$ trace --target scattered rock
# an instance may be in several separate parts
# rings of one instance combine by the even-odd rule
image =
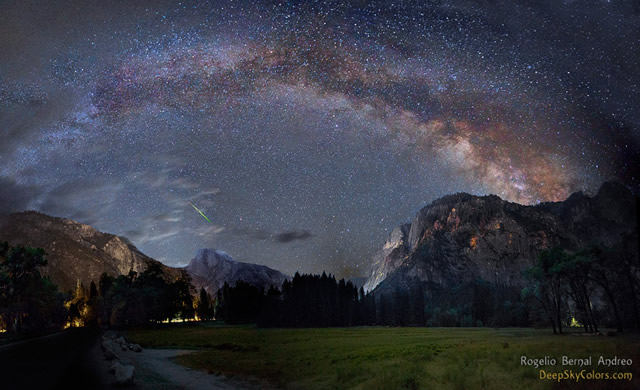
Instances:
[[[121,345],[125,345],[125,347],[127,343],[126,342],[125,338],[122,336],[120,336],[120,337],[116,339],[116,342]]]
[[[118,355],[115,352],[117,346],[113,344],[113,342],[109,340],[106,340],[102,342],[102,348],[105,354],[106,359],[109,360],[118,359]]]
[[[109,370],[110,373],[115,374],[117,367],[122,365],[119,360],[115,359],[116,360],[113,360]]]
[[[138,344],[129,344],[129,349],[134,352],[142,352],[142,349],[140,345]]]
[[[115,368],[116,383],[120,385],[132,384],[134,379],[134,373],[135,369],[133,365],[126,365],[118,364]]]
[[[107,349],[106,351],[105,349],[105,356],[107,360],[111,360],[118,359],[118,355],[112,350],[111,349]]]

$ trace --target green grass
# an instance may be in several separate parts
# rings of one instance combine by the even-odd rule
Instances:
[[[261,329],[245,326],[236,327],[192,325],[128,331],[127,336],[135,342],[147,347],[190,348],[199,352],[177,358],[180,364],[214,373],[257,377],[270,384],[291,389],[489,389],[501,390],[524,389],[582,388],[586,383],[591,388],[640,388],[640,339],[637,335],[612,337],[553,336],[548,330],[467,328],[395,328],[373,327],[301,329]],[[520,365],[521,355],[542,359],[545,355],[559,359],[563,354],[573,358],[593,355],[595,371],[603,372],[608,370],[595,365],[598,356],[633,358],[634,379],[630,384],[617,381],[598,381],[584,382],[576,386],[566,382],[557,383],[539,379],[539,369]],[[547,367],[547,371],[561,371],[572,367]]]

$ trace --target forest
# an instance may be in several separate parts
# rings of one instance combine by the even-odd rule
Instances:
[[[3,331],[15,334],[37,334],[64,328],[85,326],[136,327],[174,321],[202,321],[217,320],[229,324],[254,323],[261,327],[343,327],[373,325],[395,326],[488,327],[551,327],[553,333],[563,333],[567,327],[580,328],[585,332],[595,333],[607,328],[623,331],[640,329],[638,271],[637,260],[619,248],[608,249],[598,246],[571,253],[560,248],[541,251],[536,263],[522,272],[527,284],[523,289],[476,280],[443,290],[414,280],[412,286],[384,294],[367,293],[344,279],[337,280],[333,275],[296,274],[279,287],[273,286],[266,291],[241,281],[232,286],[225,284],[213,297],[203,288],[196,292],[186,271],[172,278],[165,274],[160,263],[151,263],[143,273],[132,272],[116,277],[103,274],[98,282],[85,286],[79,281],[74,291],[61,292],[48,278],[41,275],[40,268],[48,264],[44,250],[1,243],[0,248],[0,326]]]

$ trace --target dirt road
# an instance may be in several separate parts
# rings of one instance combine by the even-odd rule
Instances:
[[[133,364],[136,368],[136,384],[138,388],[149,389],[220,390],[251,389],[261,388],[260,384],[244,380],[214,375],[201,371],[189,369],[176,363],[174,358],[180,355],[195,352],[189,350],[167,349],[144,349],[139,353],[128,351],[118,351],[121,361]]]

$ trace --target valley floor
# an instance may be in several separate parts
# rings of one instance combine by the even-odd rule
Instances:
[[[196,352],[177,356],[176,361],[185,366],[208,373],[214,378],[218,375],[258,378],[263,386],[291,389],[537,389],[570,388],[618,389],[640,388],[640,335],[627,335],[614,337],[574,335],[554,336],[549,330],[469,328],[396,328],[374,327],[298,329],[260,329],[248,326],[225,326],[198,324],[169,326],[158,329],[131,330],[126,333],[130,339],[148,348],[169,348],[192,349]],[[564,372],[571,369],[576,374],[586,370],[583,374],[625,372],[632,373],[633,379],[616,380],[612,379],[583,380],[577,383],[573,380],[540,380],[541,369],[546,373]],[[633,359],[632,366],[604,367],[596,363],[599,357]],[[521,364],[522,356],[535,359],[557,359],[556,365],[535,367]],[[562,366],[562,355],[574,359],[592,356],[592,364],[588,366]]]

